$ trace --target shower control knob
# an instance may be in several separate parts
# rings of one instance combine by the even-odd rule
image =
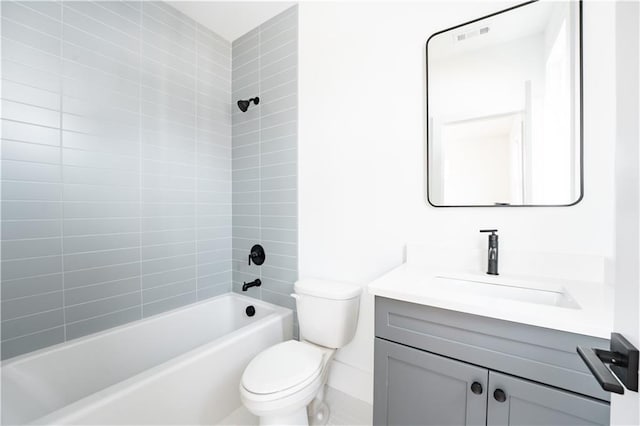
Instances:
[[[261,265],[264,263],[266,256],[265,252],[262,246],[258,244],[255,244],[251,249],[248,259],[248,265],[251,265],[252,261],[255,265]]]
[[[473,394],[479,395],[483,393],[483,388],[481,383],[477,382],[473,382],[471,386],[471,390]]]

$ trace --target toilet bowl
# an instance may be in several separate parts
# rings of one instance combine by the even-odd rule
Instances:
[[[321,423],[327,422],[328,408],[323,402],[324,388],[326,382],[330,363],[337,349],[343,346],[353,338],[356,327],[361,287],[350,284],[313,280],[304,280],[296,283],[294,297],[296,301],[300,326],[301,341],[291,340],[277,344],[259,353],[248,365],[243,374],[239,388],[242,402],[246,408],[260,419],[260,425],[308,425],[308,415],[323,419]]]
[[[333,356],[334,350],[319,347],[308,342],[302,342],[290,340],[271,347],[261,353],[252,360],[243,374],[240,387],[241,399],[247,410],[260,417],[260,425],[307,425],[307,407],[316,397],[324,385],[328,365]]]

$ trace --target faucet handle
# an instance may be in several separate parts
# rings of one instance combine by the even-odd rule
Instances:
[[[496,229],[481,229],[480,232],[483,233],[489,233],[489,232],[493,234],[494,234],[499,231]]]

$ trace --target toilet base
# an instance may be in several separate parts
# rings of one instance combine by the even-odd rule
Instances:
[[[307,407],[305,406],[288,414],[283,414],[275,416],[263,416],[259,417],[259,426],[308,426],[309,424],[307,414]]]

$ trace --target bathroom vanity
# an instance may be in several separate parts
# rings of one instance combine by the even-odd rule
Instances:
[[[369,293],[375,296],[374,425],[546,425],[591,424],[605,425],[609,423],[609,394],[602,390],[576,352],[576,346],[608,348],[611,329],[611,292],[607,285],[579,280],[597,274],[592,262],[585,262],[581,272],[575,272],[577,281],[562,277],[568,272],[557,268],[557,279],[521,278],[508,270],[497,278],[482,273],[445,272],[423,262],[428,257],[409,248],[407,262],[369,285]],[[504,253],[511,264],[519,263],[517,254]],[[566,259],[551,260],[547,263],[566,264]],[[449,253],[441,251],[443,260]]]
[[[374,424],[405,425],[518,425],[609,424],[609,395],[601,389],[576,353],[576,345],[607,348],[608,340],[537,327],[389,299],[376,297]]]

